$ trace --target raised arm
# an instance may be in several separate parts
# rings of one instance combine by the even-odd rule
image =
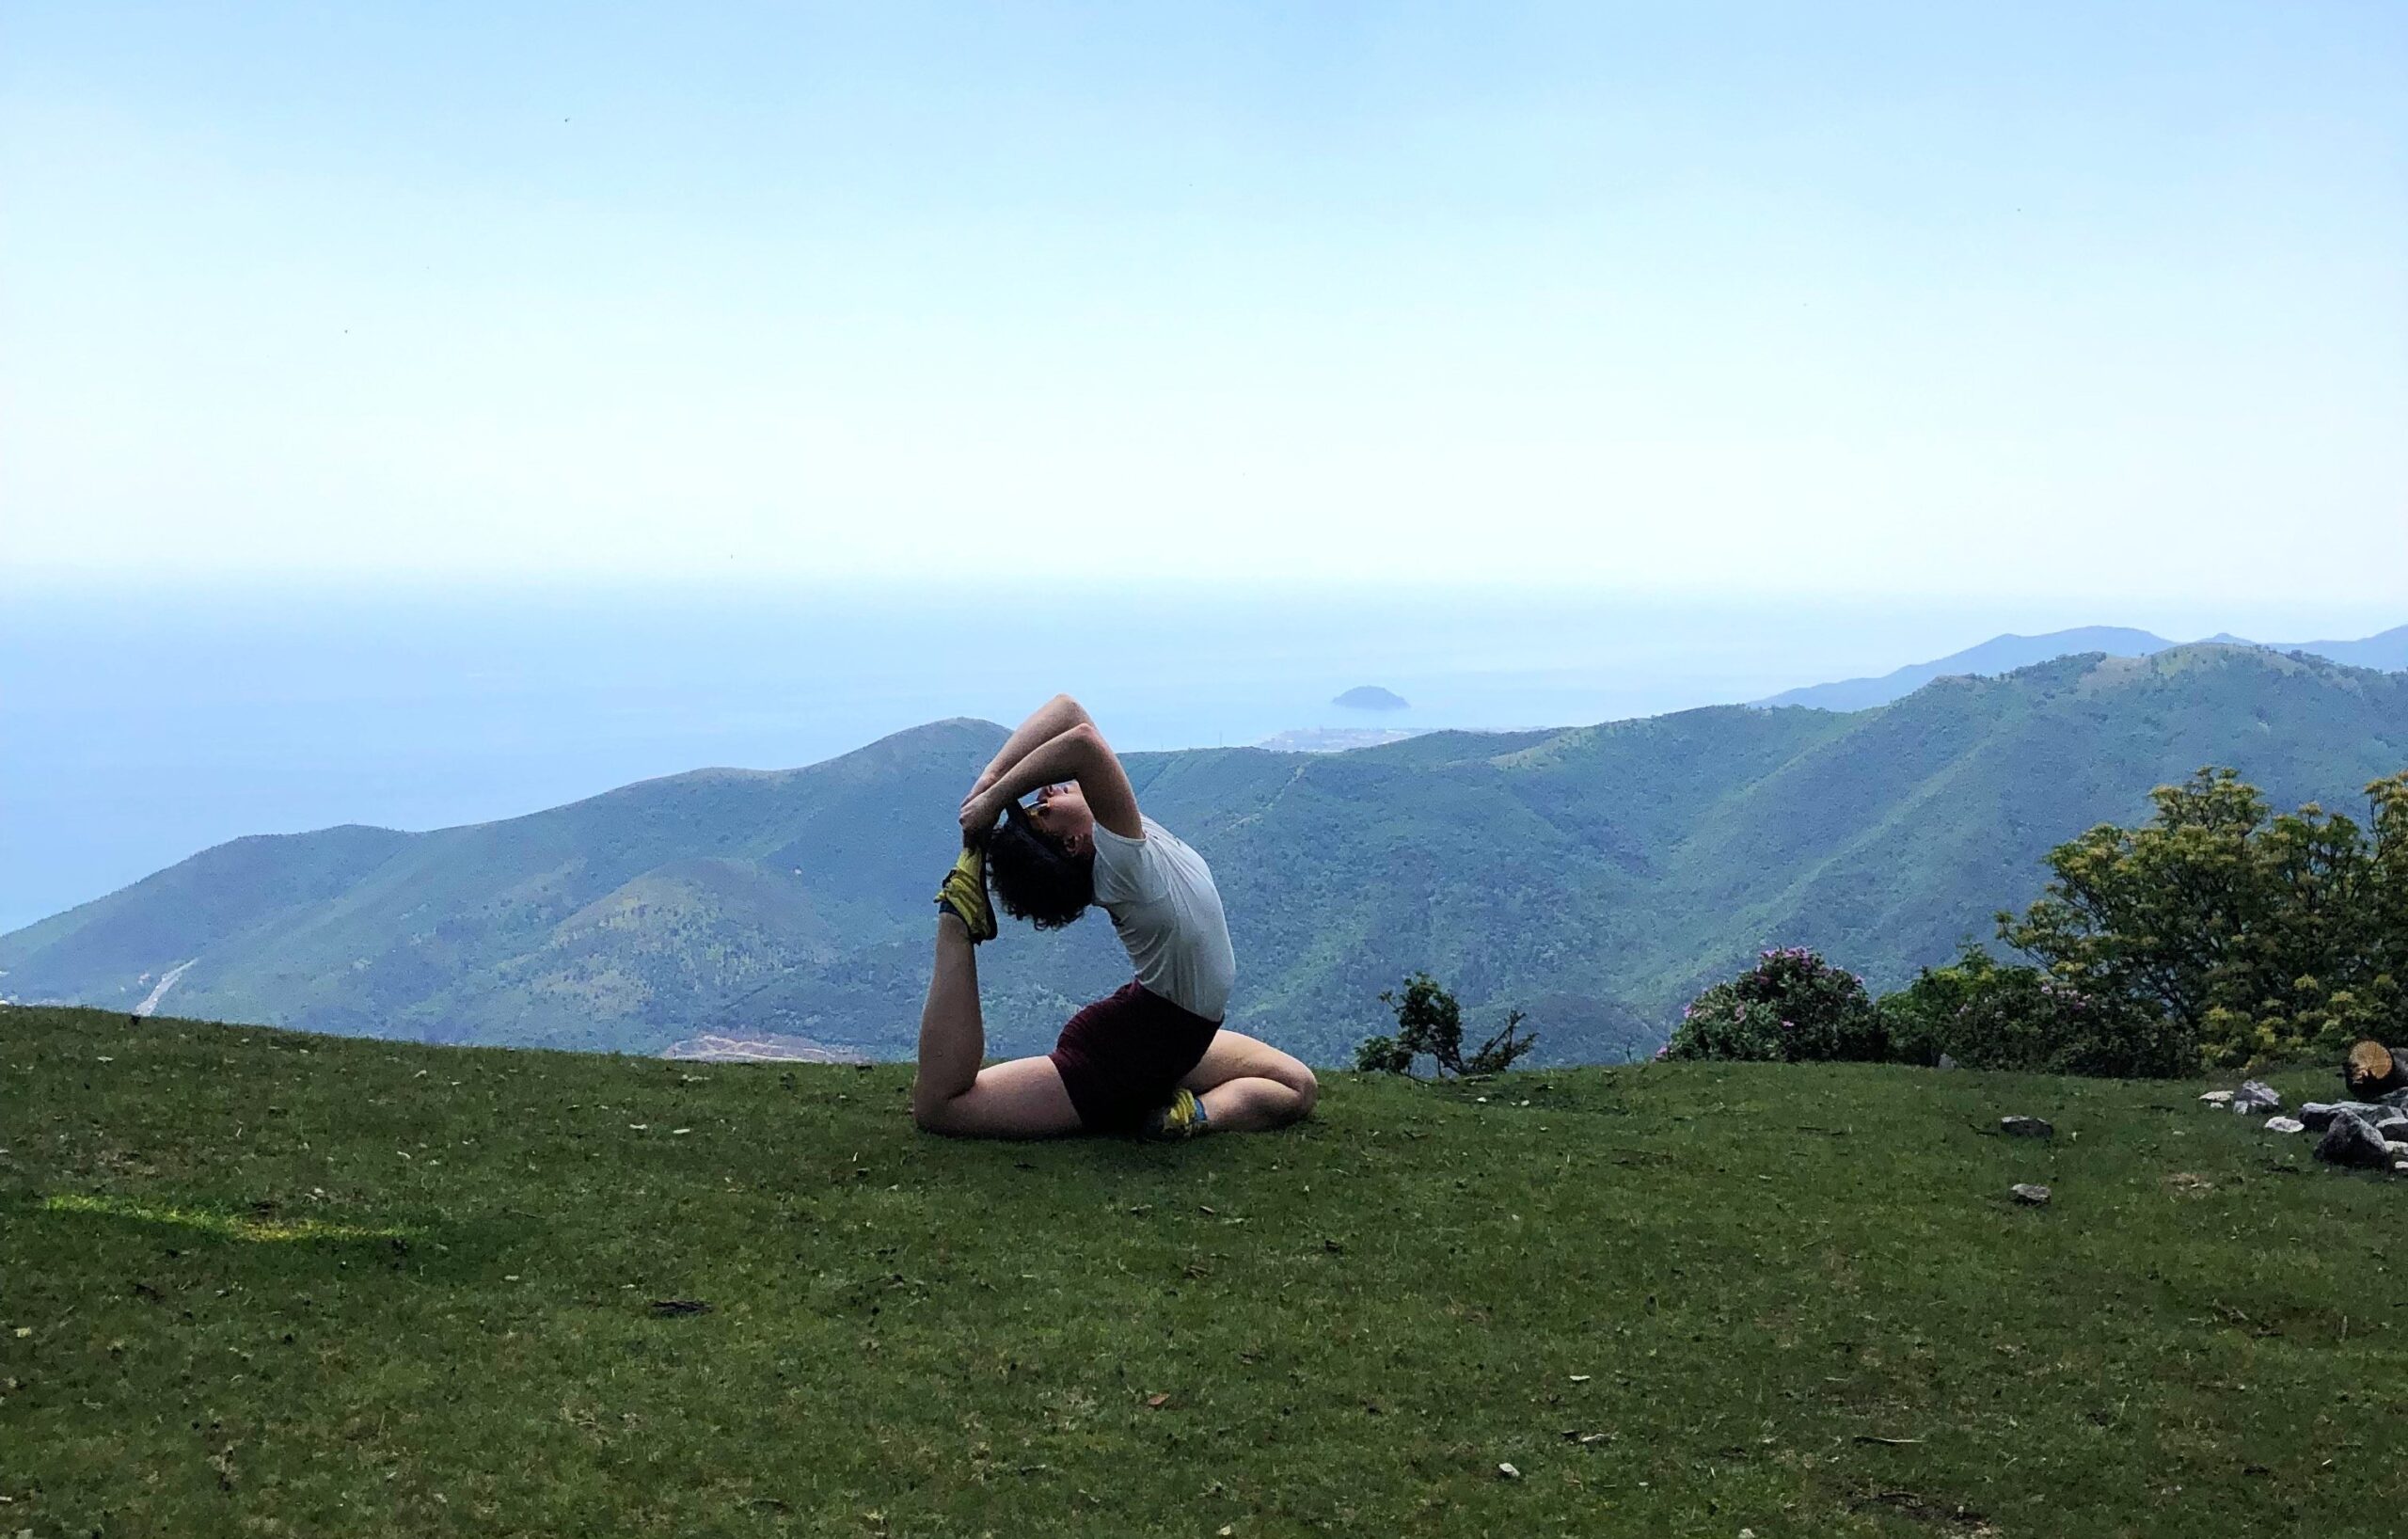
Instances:
[[[982,838],[1008,801],[1015,801],[1040,786],[1075,780],[1098,824],[1128,839],[1144,837],[1139,809],[1133,790],[1118,759],[1091,721],[1084,721],[1026,753],[991,785],[973,792],[962,803],[961,820],[965,835]]]
[[[1044,704],[1016,729],[973,785],[972,796],[995,785],[1006,774],[1038,748],[1079,725],[1092,723],[1091,719],[1078,702],[1066,693],[1058,694]]]

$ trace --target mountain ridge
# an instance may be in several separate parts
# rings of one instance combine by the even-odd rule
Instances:
[[[2223,632],[2194,643],[2178,643],[2144,630],[2116,627],[2084,627],[2030,636],[2009,632],[1938,659],[1906,665],[1882,675],[1859,677],[1795,688],[1751,703],[1766,706],[1798,706],[1828,710],[1857,710],[1887,704],[1938,678],[1959,674],[1994,675],[2061,658],[2099,651],[2116,658],[2147,656],[2179,645],[2224,644],[2258,648],[2275,653],[2305,652],[2352,666],[2386,671],[2408,670],[2408,624],[2359,640],[2265,644]]]
[[[1434,734],[1331,755],[1229,748],[1128,756],[1146,808],[1212,861],[1242,957],[1232,1024],[1331,1058],[1379,1023],[1378,992],[1425,966],[1450,983],[1474,1016],[1530,1004],[1548,1058],[1613,1058],[1653,1049],[1684,997],[1769,944],[1804,944],[1893,983],[2038,891],[2040,853],[2097,822],[2144,817],[2148,789],[2210,762],[2236,764],[2281,806],[2318,797],[2336,806],[2408,761],[2408,677],[2252,648],[2194,643],[2131,660],[2086,653],[1992,677],[1950,675],[1890,705],[1854,713],[1730,706],[1546,732]],[[159,1008],[363,1034],[653,1052],[700,1032],[758,1029],[887,1056],[907,1054],[926,977],[929,894],[954,846],[953,805],[1006,734],[998,724],[956,718],[909,729],[819,764],[777,770],[698,770],[649,780],[521,817],[413,834],[353,826],[234,841],[0,939],[8,993],[131,1008],[172,965],[191,961]],[[994,1052],[1041,1050],[1069,1010],[1126,978],[1109,926],[1086,921],[1053,937],[1013,929],[980,957]]]

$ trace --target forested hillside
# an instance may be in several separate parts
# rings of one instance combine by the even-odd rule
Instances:
[[[2197,644],[2137,658],[2066,658],[1996,679],[1944,678],[1886,706],[1854,713],[1732,706],[1554,732],[1433,736],[1327,756],[1233,749],[1131,756],[1144,806],[1213,863],[1242,961],[1232,1023],[1332,1060],[1383,1019],[1376,994],[1414,968],[1444,977],[1480,1021],[1518,1003],[1543,1031],[1539,1062],[1652,1051],[1688,994],[1773,943],[1813,945],[1884,985],[1901,980],[2038,891],[2044,851],[2093,824],[2145,816],[2147,790],[2209,763],[2234,765],[2280,806],[2313,798],[2353,807],[2365,782],[2408,765],[2408,677],[2241,647]],[[926,976],[932,888],[955,849],[954,806],[1004,732],[990,723],[957,720],[914,729],[824,764],[785,771],[696,770],[509,821],[415,833],[351,827],[220,846],[98,901],[0,939],[0,992],[133,1009],[181,966],[160,1009],[351,1033],[650,1052],[702,1030],[767,1029],[889,1056],[909,1052]],[[1053,937],[1013,927],[980,953],[996,1051],[1039,1048],[1070,1007],[1117,983],[1126,965],[1099,915]]]

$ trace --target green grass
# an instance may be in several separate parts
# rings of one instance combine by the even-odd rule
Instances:
[[[2403,1520],[2396,1439],[2408,1420],[2408,1288],[2386,1261],[2408,1216],[2408,1183],[2316,1168],[2304,1144],[2196,1107],[2194,1087],[1846,1067],[1669,1066],[1549,1072],[1445,1089],[1334,1076],[1316,1119],[1287,1134],[1191,1146],[949,1144],[911,1131],[903,1070],[695,1064],[407,1046],[71,1010],[0,1011],[0,1533],[1179,1534],[1902,1534],[2384,1533]],[[2012,1142],[1986,1131],[2006,1111],[2052,1118],[2053,1144]],[[2056,1189],[2045,1211],[2010,1206],[2005,1187],[2031,1179]],[[708,1313],[657,1315],[665,1299],[705,1300]]]

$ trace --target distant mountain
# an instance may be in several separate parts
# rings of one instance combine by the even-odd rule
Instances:
[[[2005,634],[1937,660],[1908,665],[1879,677],[1862,677],[1795,689],[1754,703],[1766,706],[1800,706],[1833,711],[1860,710],[1890,703],[1941,677],[1963,674],[1994,675],[2067,656],[2094,652],[2123,658],[2148,656],[2177,643],[2145,631],[2115,627],[2087,627],[2032,636]]]
[[[1854,713],[1725,706],[1582,728],[1507,734],[1435,733],[1358,752],[1312,755],[1233,748],[1130,756],[1145,808],[1207,855],[1220,882],[1242,964],[1231,1023],[1332,1062],[1385,1019],[1376,994],[1418,967],[1450,983],[1479,1030],[1518,1003],[1543,1033],[1541,1059],[1614,1058],[1652,1049],[1689,993],[1774,944],[1806,944],[1892,986],[2037,893],[2044,850],[2098,822],[2145,817],[2147,789],[2210,763],[2234,765],[2279,804],[2354,805],[2366,782],[2408,765],[2408,677],[2246,647],[2190,644],[2128,659],[2089,653],[1992,677],[1947,677],[1883,707]],[[659,1052],[683,1039],[775,1036],[887,1057],[909,1055],[927,971],[932,892],[954,847],[953,807],[1005,734],[990,722],[954,721],[924,726],[802,770],[694,771],[506,821],[412,834],[359,827],[235,841],[0,940],[7,994],[135,1008],[178,966],[162,1011],[427,1039]],[[1092,918],[1052,937],[1016,927],[979,953],[992,1052],[1041,1050],[1069,1010],[1127,976],[1108,925]]]
[[[2384,671],[2408,671],[2408,624],[2360,640],[2294,643],[2273,643],[2276,650],[2306,652],[2352,666]]]
[[[1799,706],[1849,712],[1890,703],[1938,678],[1961,674],[1994,675],[2058,658],[2094,652],[2124,658],[2147,656],[2178,644],[2149,632],[2123,627],[2088,627],[2028,637],[2007,634],[1934,661],[1908,665],[1879,677],[1864,677],[1795,689],[1754,703],[1766,706]],[[2207,639],[2206,644],[2261,646],[2275,652],[2305,652],[2353,666],[2386,671],[2408,670],[2408,625],[2358,641],[2263,643],[2223,632]]]

